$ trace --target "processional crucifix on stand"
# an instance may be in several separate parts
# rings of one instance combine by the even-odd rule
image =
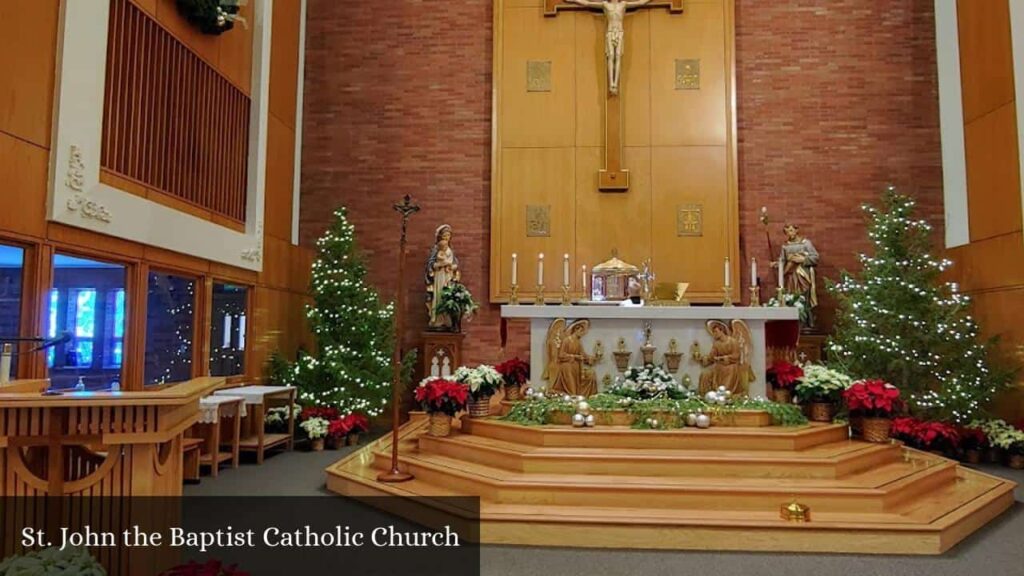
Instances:
[[[668,8],[671,13],[679,13],[683,11],[683,0],[545,0],[544,11],[545,16],[556,16],[559,10],[586,9],[597,9],[602,10],[607,20],[605,48],[607,68],[608,88],[606,103],[606,150],[605,167],[599,171],[599,190],[611,192],[623,192],[629,189],[629,171],[622,166],[622,113],[619,92],[625,37],[623,23],[627,11],[631,9],[650,8]]]

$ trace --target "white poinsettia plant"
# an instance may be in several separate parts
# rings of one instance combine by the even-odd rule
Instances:
[[[306,420],[301,423],[300,426],[306,433],[310,439],[317,439],[326,437],[329,429],[329,423],[326,419],[318,417],[314,417]]]
[[[616,379],[609,391],[610,393],[636,399],[664,398],[681,399],[689,396],[690,392],[683,386],[668,372],[662,368],[654,365],[649,364],[642,367],[630,367]]]
[[[984,432],[991,446],[1004,449],[1010,450],[1015,453],[1024,453],[1024,431],[1019,430],[1003,420],[995,419],[991,420],[976,420],[970,424],[970,428],[979,428]]]
[[[480,365],[474,368],[464,367],[459,367],[453,375],[453,380],[460,383],[468,385],[472,396],[476,399],[485,398],[495,394],[499,388],[503,385],[504,380],[500,373],[492,366],[488,365]]]
[[[836,402],[844,391],[852,385],[852,378],[843,373],[819,364],[806,364],[802,366],[804,375],[798,379],[795,389],[796,396],[802,400],[812,402]]]

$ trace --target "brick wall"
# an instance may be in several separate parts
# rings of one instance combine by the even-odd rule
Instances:
[[[409,344],[424,326],[422,268],[436,225],[448,221],[455,229],[454,243],[467,285],[476,295],[488,294],[492,3],[487,0],[447,0],[444,9],[426,0],[361,3],[310,0],[308,9],[301,225],[302,243],[310,245],[327,224],[335,207],[346,205],[371,265],[371,279],[388,298],[395,294],[398,220],[390,204],[408,192],[424,207],[411,223],[408,279]],[[763,230],[756,217],[762,205],[776,218],[797,221],[823,254],[821,276],[834,276],[837,269],[855,267],[855,251],[867,246],[858,205],[873,199],[889,181],[919,196],[923,214],[941,225],[941,178],[932,2],[928,0],[839,0],[826,3],[810,0],[776,3],[736,0],[741,249],[745,257],[768,258]],[[467,356],[472,362],[498,359],[498,314],[495,306],[486,306],[468,326]],[[527,346],[525,325],[516,323],[510,330],[511,353]],[[822,316],[830,318],[826,299]]]

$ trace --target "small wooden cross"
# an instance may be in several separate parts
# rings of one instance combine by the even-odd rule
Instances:
[[[606,101],[606,119],[605,123],[606,133],[605,168],[599,170],[599,190],[605,192],[626,192],[629,188],[629,170],[622,166],[622,115],[621,102],[617,94],[608,94]],[[562,0],[545,0],[543,8],[545,17],[554,17],[562,10],[588,10],[585,7]],[[634,9],[666,8],[672,13],[683,13],[683,0],[653,0],[647,4]]]
[[[402,204],[397,203],[393,205],[394,210],[400,213],[402,217],[401,240],[400,238],[401,246],[405,247],[406,242],[407,230],[407,225],[409,217],[420,210],[420,205],[413,203],[410,195],[405,195]]]

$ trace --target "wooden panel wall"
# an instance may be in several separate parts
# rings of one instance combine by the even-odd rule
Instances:
[[[691,282],[691,301],[721,302],[722,268],[725,257],[732,257],[734,278],[738,278],[738,209],[734,116],[734,8],[732,0],[687,0],[683,14],[671,14],[664,7],[630,12],[625,20],[625,49],[620,91],[625,166],[630,172],[630,190],[622,194],[598,191],[598,170],[604,167],[606,88],[605,17],[597,11],[562,11],[555,17],[543,17],[541,0],[495,0],[494,88],[495,92],[492,191],[490,294],[492,301],[506,301],[510,290],[511,253],[519,253],[520,295],[531,297],[536,283],[536,254],[546,253],[545,281],[549,297],[560,293],[562,253],[571,254],[573,291],[580,294],[580,265],[592,266],[606,260],[615,249],[624,260],[638,265],[650,256],[659,280]],[[703,205],[704,231],[700,237],[677,235],[677,209],[684,204]],[[676,90],[675,65],[676,59],[700,59],[700,90]],[[526,73],[528,61],[551,61],[551,89],[547,92],[528,92]],[[526,214],[529,205],[550,206],[550,237],[527,237]]]
[[[155,19],[128,0],[110,0],[110,11],[101,167],[145,186],[148,197],[155,198],[155,192],[165,193],[201,209],[237,222],[244,222],[247,185],[250,103],[249,96],[178,40]]]
[[[43,311],[40,296],[50,284],[50,260],[55,249],[124,263],[129,266],[124,387],[141,386],[145,311],[145,284],[150,268],[188,275],[211,281],[217,279],[253,286],[245,380],[262,378],[264,362],[277,349],[290,356],[300,346],[310,347],[310,339],[304,323],[304,309],[312,251],[290,245],[295,101],[299,13],[299,2],[275,2],[270,87],[271,130],[268,135],[268,155],[263,270],[260,274],[47,221],[45,214],[59,8],[59,0],[5,0],[0,3],[0,69],[6,72],[0,79],[0,197],[8,200],[0,214],[0,242],[17,243],[29,249],[26,259],[27,286],[23,330],[24,336],[42,333]],[[218,38],[201,35],[177,17],[173,0],[134,0],[144,9],[160,17],[160,22],[248,93],[252,34],[240,26]],[[24,363],[22,377],[43,376],[44,366]],[[197,375],[203,375],[205,361],[196,365]],[[145,187],[137,185],[135,191],[145,194]],[[190,210],[184,203],[174,207]],[[117,185],[132,185],[122,179]]]
[[[1005,351],[1013,363],[1024,364],[1024,238],[1022,234],[1021,181],[1018,148],[1018,111],[1015,104],[1013,61],[1008,0],[993,0],[981,2],[958,0],[958,16],[967,167],[970,244],[951,250],[949,256],[955,263],[953,276],[974,299],[974,313],[986,335],[1001,335]],[[1010,419],[1024,418],[1024,388],[1019,388],[1002,399],[996,408],[998,413]]]

